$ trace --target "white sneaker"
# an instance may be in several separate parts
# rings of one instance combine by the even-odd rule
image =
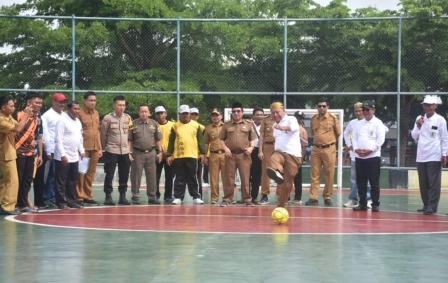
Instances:
[[[182,200],[177,198],[173,200],[172,203],[174,205],[180,205],[182,202]]]
[[[372,200],[368,200],[367,202],[367,206],[370,210],[372,207]]]
[[[343,204],[343,207],[350,208],[356,207],[358,204],[358,203],[352,200],[349,200],[347,203]]]
[[[203,183],[203,187],[210,187],[209,183]]]
[[[193,203],[196,204],[204,204],[204,201],[199,198],[195,198],[194,200],[193,198]]]

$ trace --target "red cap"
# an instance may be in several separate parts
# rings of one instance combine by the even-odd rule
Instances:
[[[53,101],[57,101],[62,102],[67,101],[67,99],[63,93],[55,93],[53,96]]]

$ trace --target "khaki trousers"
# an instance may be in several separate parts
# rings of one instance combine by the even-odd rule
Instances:
[[[210,178],[210,185],[211,197],[211,201],[218,201],[219,199],[219,176],[221,172],[221,179],[224,184],[225,172],[225,153],[210,153],[209,160],[208,159]]]
[[[271,155],[273,154],[274,150],[274,144],[266,144],[266,142],[263,146],[263,150],[262,171],[261,193],[263,195],[269,195],[270,193],[270,179],[265,172],[266,172],[267,167],[270,167],[270,163]]]
[[[134,150],[132,156],[134,159],[131,163],[131,170],[130,174],[131,184],[131,189],[133,198],[139,198],[139,192],[141,183],[142,173],[144,169],[145,171],[146,183],[148,200],[155,200],[157,187],[156,186],[156,154],[155,149],[147,153],[141,152],[137,150]]]
[[[14,211],[17,203],[18,189],[19,185],[17,167],[16,160],[11,160],[9,161],[0,161],[0,205],[3,210],[8,212]]]
[[[331,147],[320,149],[322,148],[313,147],[310,157],[310,166],[311,184],[309,196],[310,199],[317,200],[319,191],[320,183],[321,168],[323,167],[325,176],[325,187],[323,193],[324,199],[332,199],[334,180],[335,165],[336,155],[336,145],[329,146]]]
[[[234,154],[230,157],[226,157],[225,162],[225,174],[226,176],[224,184],[224,196],[223,200],[229,203],[233,201],[234,197],[234,188],[236,170],[238,169],[240,175],[241,183],[241,188],[242,200],[244,203],[251,202],[252,198],[250,194],[249,183],[250,171],[251,163],[251,156],[244,153],[239,154]]]
[[[85,150],[85,157],[90,158],[89,166],[86,174],[79,174],[76,189],[76,196],[78,201],[89,200],[93,200],[93,193],[92,186],[99,158],[99,152],[96,150]]]
[[[283,173],[283,177],[284,181],[282,184],[278,184],[276,191],[278,198],[278,207],[285,207],[287,201],[293,189],[293,184],[294,178],[298,171],[301,165],[302,161],[300,157],[296,157],[284,152],[274,151],[271,157],[271,168],[280,172]]]

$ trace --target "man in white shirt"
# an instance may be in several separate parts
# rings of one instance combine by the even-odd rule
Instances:
[[[275,150],[271,157],[270,166],[266,170],[267,175],[277,183],[277,195],[279,196],[278,207],[285,207],[287,201],[293,187],[293,181],[302,162],[301,157],[300,127],[295,117],[287,116],[282,103],[278,102],[272,103],[270,108],[271,114],[275,122],[274,126]]]
[[[55,146],[54,151],[55,169],[56,203],[59,209],[78,208],[84,208],[76,202],[76,197],[75,193],[78,176],[78,165],[79,157],[83,158],[85,153],[83,145],[82,125],[78,118],[80,107],[79,103],[75,101],[72,101],[67,104],[67,113],[62,113],[61,118],[56,125],[55,136]]]
[[[262,160],[258,157],[259,149],[259,143],[260,131],[261,123],[264,118],[264,112],[262,108],[256,107],[253,111],[253,118],[252,116],[253,124],[253,128],[257,137],[254,142],[254,149],[251,154],[251,158],[252,162],[250,170],[250,181],[249,179],[251,190],[252,202],[255,204],[268,204],[269,203],[267,195],[263,195],[259,203],[257,200],[260,188],[262,171],[261,172]]]
[[[50,165],[46,179],[45,187],[43,196],[46,207],[55,208],[55,170],[53,157],[55,144],[55,130],[57,122],[60,120],[62,112],[65,110],[67,99],[64,94],[60,93],[54,93],[52,101],[52,107],[43,114],[41,118],[42,122],[43,134],[43,139],[45,152],[46,162],[50,162]]]
[[[359,205],[353,208],[354,211],[364,211],[368,210],[367,203],[367,185],[369,181],[371,186],[372,208],[372,212],[379,212],[379,204],[380,190],[379,186],[381,159],[381,147],[385,140],[385,127],[381,120],[375,117],[375,101],[371,100],[368,100],[363,103],[362,108],[364,119],[358,122],[355,127],[352,143],[353,149],[357,156],[355,159],[356,169],[356,176],[359,198],[360,198]]]
[[[421,212],[426,215],[431,215],[437,212],[441,191],[441,168],[447,163],[448,147],[448,137],[446,120],[435,112],[439,104],[441,104],[441,99],[437,96],[427,95],[422,103],[425,114],[417,117],[414,127],[411,133],[412,137],[417,143],[417,168],[419,179],[420,192],[423,203],[423,208],[416,211]]]

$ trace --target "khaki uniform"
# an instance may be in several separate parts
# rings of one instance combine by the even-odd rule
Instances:
[[[204,144],[208,145],[210,155],[209,156],[210,187],[211,193],[211,201],[219,201],[219,174],[221,171],[221,179],[224,183],[225,175],[225,154],[220,144],[219,135],[223,127],[224,123],[220,122],[218,126],[212,124],[206,127],[204,134]]]
[[[265,174],[266,168],[270,166],[270,162],[271,156],[274,151],[274,146],[275,140],[273,134],[273,127],[275,122],[270,115],[263,119],[260,128],[260,137],[263,137],[264,141],[262,145],[260,144],[261,149],[263,153],[262,167],[262,171],[261,194],[264,195],[269,195],[270,191],[270,178]]]
[[[91,111],[84,107],[79,111],[79,119],[82,125],[83,131],[83,145],[85,149],[85,157],[90,158],[89,166],[87,172],[84,174],[79,174],[76,189],[76,196],[78,201],[89,200],[93,200],[92,185],[99,158],[99,152],[101,148],[100,133],[100,117],[98,111],[94,109]]]
[[[145,169],[145,173],[148,199],[152,201],[156,199],[156,191],[157,187],[156,180],[156,155],[159,151],[156,143],[162,139],[162,135],[158,123],[150,118],[147,122],[142,122],[139,118],[133,121],[134,128],[129,133],[128,139],[132,142],[133,147],[132,152],[133,162],[131,162],[131,171],[130,175],[131,181],[131,187],[133,199],[138,199],[143,169]]]
[[[10,212],[15,210],[16,202],[17,204],[18,188],[19,184],[18,179],[18,175],[16,162],[17,156],[15,146],[15,132],[10,132],[17,125],[17,121],[11,116],[6,116],[0,113],[0,205],[2,210]]]
[[[338,136],[341,134],[341,131],[337,117],[327,112],[323,118],[319,118],[318,114],[313,116],[310,123],[311,131],[311,135],[313,136],[314,140],[312,151],[310,156],[311,184],[309,198],[313,200],[317,200],[320,183],[321,168],[324,167],[325,181],[325,187],[323,193],[324,199],[331,199],[333,193],[334,175],[336,155],[336,144]]]
[[[229,121],[224,124],[219,136],[220,140],[224,140],[226,145],[231,151],[233,156],[225,158],[225,174],[226,176],[224,180],[224,196],[223,200],[229,203],[234,199],[234,186],[236,170],[239,170],[241,181],[241,190],[243,202],[251,202],[252,198],[250,194],[249,184],[251,161],[251,156],[245,153],[245,150],[250,146],[250,142],[258,137],[257,136],[253,129],[251,120],[243,120],[240,122]]]

